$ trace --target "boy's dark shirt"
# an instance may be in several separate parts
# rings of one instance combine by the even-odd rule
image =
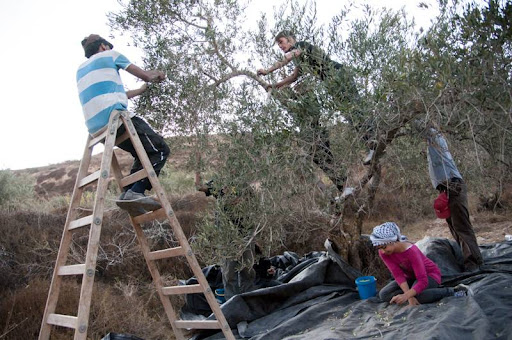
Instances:
[[[302,52],[297,58],[298,64],[296,65],[299,70],[299,75],[306,71],[318,76],[322,81],[326,79],[328,75],[331,75],[344,67],[342,65],[330,59],[328,55],[319,48],[305,41],[301,41],[295,43],[290,50],[300,49]]]
[[[295,43],[289,51],[299,49],[303,52],[296,57],[294,61],[299,72],[299,76],[305,73],[309,73],[319,78],[325,83],[327,90],[335,99],[339,104],[343,106],[347,104],[353,105],[353,103],[358,101],[359,96],[352,72],[345,66],[335,61],[331,60],[327,54],[319,48],[305,41]]]

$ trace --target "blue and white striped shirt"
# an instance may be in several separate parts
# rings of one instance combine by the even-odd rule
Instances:
[[[110,113],[114,110],[126,110],[128,103],[126,93],[119,74],[119,69],[125,69],[132,64],[124,55],[112,50],[108,50],[96,54],[91,57],[79,67],[76,78],[79,96],[85,118],[86,125],[90,133],[94,133],[109,123]]]

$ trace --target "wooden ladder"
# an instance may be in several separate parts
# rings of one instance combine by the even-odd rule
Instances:
[[[53,325],[74,329],[74,340],[87,339],[89,317],[93,287],[105,202],[111,170],[117,183],[121,188],[147,177],[150,181],[162,207],[158,210],[130,218],[157,291],[177,340],[185,339],[183,329],[220,329],[227,340],[235,339],[228,324],[179,223],[129,117],[126,111],[114,111],[106,128],[93,136],[88,137],[83,157],[81,161],[66,220],[41,326],[39,340],[49,339]],[[189,321],[178,319],[170,300],[169,295],[193,294],[191,293],[203,293],[217,320]],[[165,287],[156,264],[157,260],[178,256],[184,256],[198,281],[196,285],[177,286]],[[82,275],[82,282],[77,316],[57,314],[55,312],[58,301],[62,277],[70,275]],[[167,219],[180,246],[161,250],[151,251],[141,225],[156,219]],[[143,167],[141,170],[124,178],[114,152],[114,146],[130,138]],[[73,232],[86,227],[90,228],[85,263],[67,264]],[[95,183],[97,187],[92,215],[76,218],[84,187]],[[105,146],[99,170],[88,175],[93,147],[103,142]],[[122,135],[117,137],[117,130],[121,123],[125,125],[127,131]]]

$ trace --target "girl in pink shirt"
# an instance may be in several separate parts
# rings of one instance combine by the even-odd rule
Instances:
[[[407,302],[411,305],[416,305],[438,301],[442,298],[450,296],[465,296],[470,295],[471,291],[467,286],[461,284],[454,288],[446,287],[441,287],[441,274],[437,265],[423,254],[417,246],[407,241],[405,237],[401,235],[399,227],[394,222],[387,222],[381,225],[376,226],[370,236],[373,246],[378,249],[379,255],[391,272],[395,280],[387,284],[379,293],[380,299],[387,302],[401,304]]]

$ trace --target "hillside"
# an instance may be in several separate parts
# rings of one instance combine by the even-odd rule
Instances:
[[[35,185],[34,189],[37,195],[41,197],[48,198],[63,195],[71,195],[80,163],[80,160],[71,160],[62,163],[39,167],[25,169],[15,171],[16,173],[29,175],[35,179]],[[167,163],[174,169],[184,171],[190,154],[181,146],[187,146],[187,143],[179,138],[174,138],[169,140],[171,147],[171,158]],[[116,147],[115,152],[121,167],[125,173],[129,172],[133,159],[129,153],[117,148]],[[99,169],[102,153],[99,153],[93,156],[91,163],[91,169]]]

